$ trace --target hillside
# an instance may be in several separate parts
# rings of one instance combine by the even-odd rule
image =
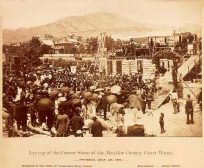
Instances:
[[[97,12],[99,13],[86,14],[88,15],[80,16],[69,16],[48,24],[34,27],[26,28],[22,28],[14,30],[9,30],[7,29],[3,30],[3,42],[6,43],[21,42],[29,40],[33,35],[41,36],[45,34],[50,34],[57,38],[65,36],[73,33],[76,35],[80,35],[85,37],[92,36],[97,36],[99,33],[104,32],[109,35],[114,34],[135,33],[143,31],[143,32],[150,31],[151,31],[151,27],[149,27],[142,23],[137,23],[129,19],[120,16],[116,14],[109,13],[105,13]]]

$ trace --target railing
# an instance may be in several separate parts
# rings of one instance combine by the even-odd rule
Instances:
[[[194,96],[195,96],[196,99],[197,97],[197,96],[188,84],[181,78],[178,79],[183,82]],[[201,52],[197,55],[200,57],[202,53],[202,51],[199,51]],[[200,59],[200,58],[199,57],[199,59]],[[185,70],[185,69],[184,68],[184,70]],[[182,70],[182,72],[183,72],[183,71]]]
[[[165,98],[158,107],[159,108],[160,108],[165,100],[166,100],[170,93],[173,89],[174,88],[170,89],[168,94],[166,94]],[[185,54],[181,57],[180,62],[183,62],[184,58],[187,54],[188,53]],[[171,69],[174,65],[173,65],[169,68]],[[171,71],[166,72],[169,74],[170,72]],[[165,72],[165,74],[166,74],[166,73]],[[188,85],[188,87],[189,87],[189,86]],[[194,92],[194,94],[195,94],[195,93]]]
[[[190,71],[189,69],[190,67],[189,65],[187,69],[186,68],[182,69],[179,73],[179,79],[180,79],[183,72],[187,70]],[[193,68],[195,66],[196,62],[195,58],[194,60],[194,63]],[[201,51],[198,55],[200,56],[201,55]],[[186,54],[181,58],[183,59],[184,58]],[[184,77],[183,75],[182,79]],[[190,59],[190,58],[189,57],[189,59]],[[200,58],[199,57],[199,59],[200,59]],[[187,61],[188,61],[188,60],[187,59]]]
[[[187,87],[190,91],[195,97],[196,99],[197,97],[197,96],[191,88],[184,80],[180,78],[180,79]]]
[[[122,55],[124,56],[119,56],[109,57],[109,59],[115,59],[113,60],[118,59],[126,59],[130,60],[141,59],[152,59],[152,56],[150,55],[142,55],[138,56],[134,55]]]

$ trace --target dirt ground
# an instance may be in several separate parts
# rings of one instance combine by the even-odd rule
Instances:
[[[154,136],[171,137],[201,137],[202,135],[202,112],[194,112],[194,124],[191,124],[187,125],[186,123],[187,117],[185,113],[184,104],[180,104],[180,112],[176,114],[173,114],[173,106],[171,102],[169,103],[164,105],[160,108],[158,110],[151,112],[153,113],[153,117],[152,115],[145,114],[146,126],[147,127],[146,132],[150,134],[151,134],[151,130]],[[161,134],[160,132],[159,117],[161,112],[164,113],[164,127],[166,131],[165,133]],[[151,121],[150,119],[151,117]]]
[[[138,122],[143,123],[145,128],[145,132],[148,136],[161,137],[201,137],[202,135],[202,112],[194,112],[194,124],[191,124],[187,125],[186,123],[186,119],[187,117],[185,113],[184,104],[180,104],[180,112],[176,114],[173,114],[173,106],[171,102],[162,106],[157,110],[152,111],[150,114],[148,108],[146,114],[140,114],[141,118],[142,119],[138,119]],[[160,131],[159,117],[161,112],[164,113],[164,127],[166,131],[166,132],[161,134]],[[117,135],[111,131],[103,131],[104,138],[105,137],[116,137]],[[43,137],[47,135],[36,134],[29,137],[37,137],[41,136]],[[8,136],[7,131],[3,132],[3,137],[8,137]],[[91,137],[92,135],[87,132],[84,136],[85,137]]]

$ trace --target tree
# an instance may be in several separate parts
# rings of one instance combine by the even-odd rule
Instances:
[[[22,67],[22,70],[26,70],[23,68],[29,69],[33,67],[39,66],[41,64],[40,57],[44,54],[49,53],[49,52],[51,49],[51,47],[42,43],[39,39],[38,37],[31,37],[33,38],[29,41],[24,43],[21,43],[18,52],[18,54],[21,59],[20,66],[18,67]]]
[[[107,48],[107,51],[110,51],[114,49],[114,38],[113,40],[111,36],[106,36],[105,39],[105,48]]]
[[[90,41],[91,48],[92,50],[92,54],[96,53],[98,49],[98,38],[96,37],[92,37]]]
[[[119,50],[117,49],[121,49],[123,44],[121,40],[116,40],[118,41],[115,41],[114,45],[114,49]]]
[[[96,37],[91,37],[86,39],[87,47],[86,47],[88,55],[89,54],[93,54],[97,52],[98,46],[98,38]]]
[[[178,80],[177,82],[178,72],[178,68],[180,65],[180,60],[182,56],[174,52],[163,50],[161,51],[160,51],[154,54],[153,57],[153,63],[155,63],[157,70],[160,72],[162,68],[160,66],[160,59],[169,59],[173,60],[172,75],[173,82],[175,89],[178,85]]]

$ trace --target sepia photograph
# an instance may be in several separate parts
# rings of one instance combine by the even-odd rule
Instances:
[[[2,55],[2,138],[69,137],[148,137],[202,137],[202,8],[203,2],[190,0],[185,1],[155,0],[143,0],[139,1],[127,0],[8,0],[3,0]]]

